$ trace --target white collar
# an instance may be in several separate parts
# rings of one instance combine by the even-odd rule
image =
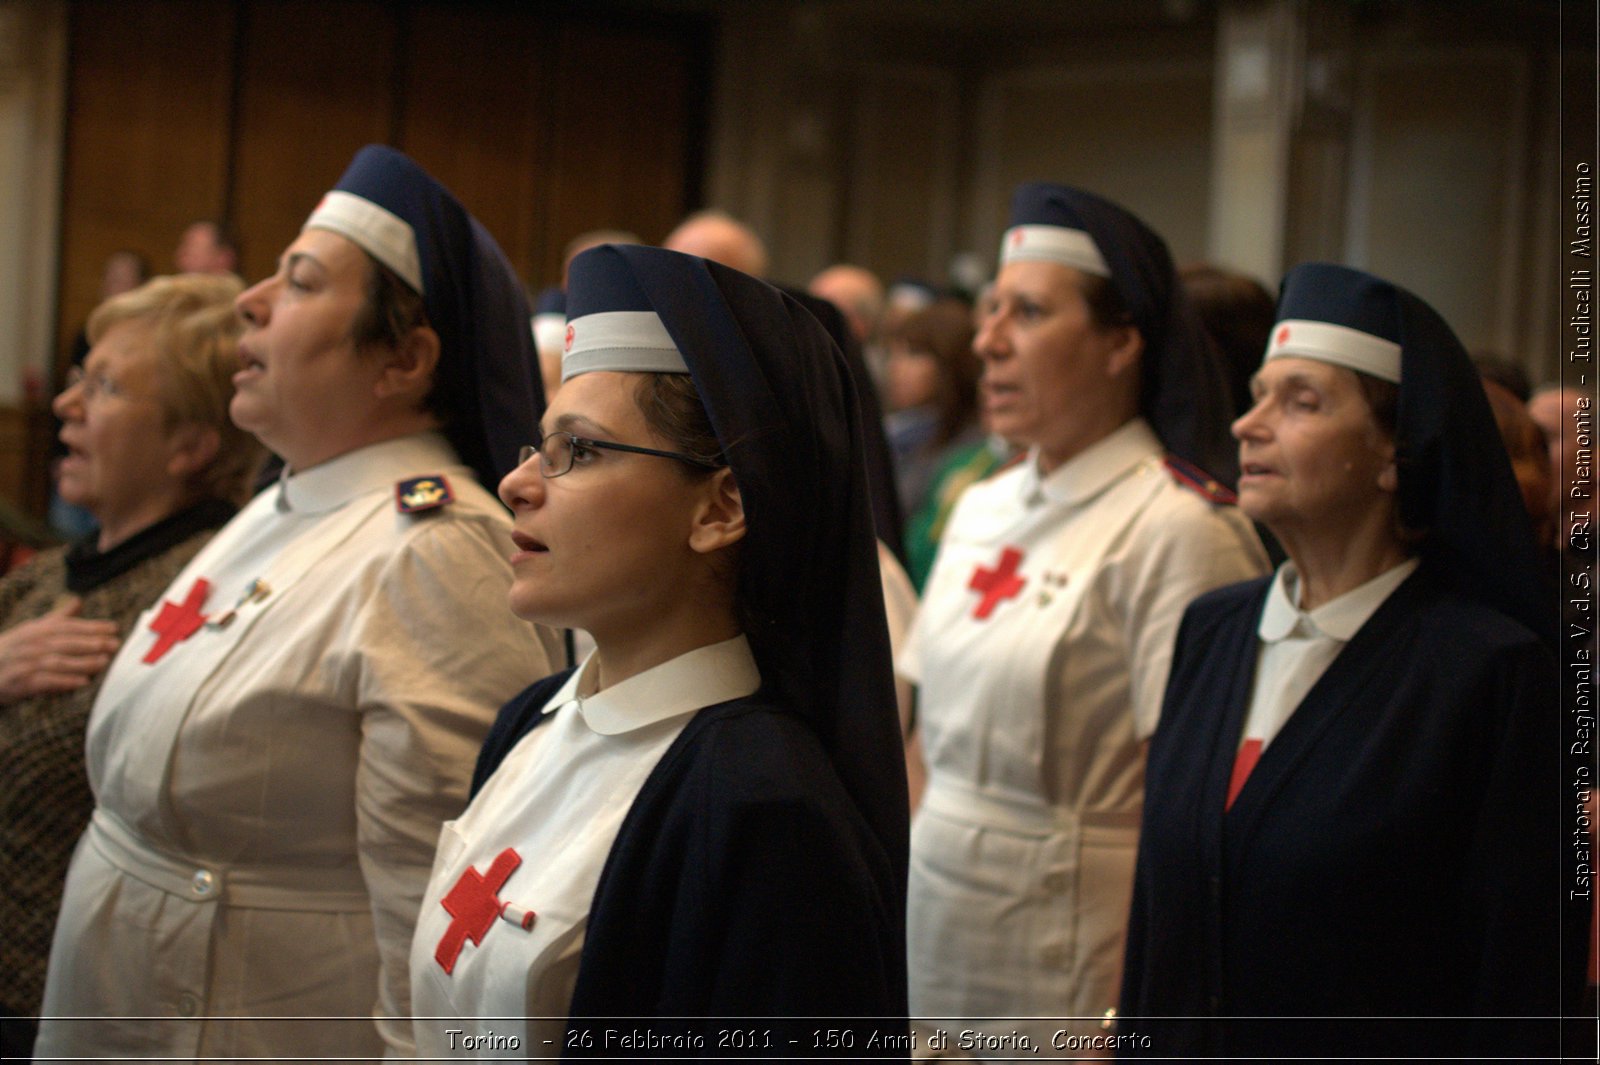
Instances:
[[[1135,417],[1046,475],[1041,477],[1038,466],[1038,447],[1029,450],[1021,487],[1023,501],[1032,506],[1045,501],[1080,505],[1097,495],[1145,460],[1163,455],[1165,449],[1145,420]]]
[[[559,708],[570,702],[586,725],[595,733],[608,736],[619,735],[709,706],[754,693],[760,687],[760,674],[746,638],[743,634],[728,640],[696,648],[598,692],[597,662],[592,652],[546,705]]]
[[[279,512],[318,513],[332,510],[363,494],[378,489],[392,489],[397,480],[409,474],[418,475],[451,472],[459,476],[468,475],[448,441],[435,430],[386,440],[350,451],[298,473],[289,472],[287,467],[277,486],[276,508]]]
[[[1359,586],[1308,612],[1299,609],[1300,590],[1298,574],[1292,562],[1283,563],[1272,581],[1258,626],[1258,636],[1265,642],[1275,642],[1285,639],[1299,629],[1304,636],[1323,635],[1345,642],[1351,639],[1382,604],[1419,565],[1419,559],[1411,558],[1389,569]]]

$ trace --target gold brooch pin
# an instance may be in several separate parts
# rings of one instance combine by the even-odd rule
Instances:
[[[262,579],[258,578],[251,581],[234,605],[220,614],[207,620],[205,623],[208,628],[221,629],[226,628],[235,618],[239,609],[251,602],[264,600],[271,592],[270,586]]]

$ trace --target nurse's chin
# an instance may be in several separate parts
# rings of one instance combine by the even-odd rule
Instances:
[[[270,421],[269,412],[256,396],[244,391],[236,391],[230,400],[228,413],[230,419],[236,427],[243,431],[259,437],[260,432],[267,427]]]
[[[583,624],[574,618],[575,613],[570,604],[553,602],[547,590],[528,586],[534,582],[519,578],[513,582],[508,594],[508,606],[512,614],[525,621],[557,628],[580,628]]]

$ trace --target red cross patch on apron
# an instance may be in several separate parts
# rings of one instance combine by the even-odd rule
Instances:
[[[521,858],[515,849],[508,847],[495,857],[486,873],[480,874],[470,864],[441,901],[441,905],[452,916],[452,921],[436,947],[435,958],[445,973],[451,974],[467,939],[477,947],[497,918],[503,918],[525,930],[531,929],[536,919],[536,913],[517,908],[499,898],[498,893],[510,876],[521,864]]]

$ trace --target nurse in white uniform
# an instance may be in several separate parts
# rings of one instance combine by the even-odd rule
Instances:
[[[427,1057],[578,1055],[651,1057],[666,1053],[797,1052],[787,1039],[813,1033],[820,1018],[872,1017],[858,1035],[905,1034],[903,886],[906,800],[873,527],[860,455],[862,426],[844,362],[817,322],[787,296],[730,268],[659,248],[604,246],[581,254],[571,266],[564,382],[525,461],[500,486],[516,517],[512,610],[522,617],[588,630],[597,647],[577,669],[533,685],[504,708],[478,766],[479,789],[464,816],[445,826],[410,954],[418,1052]],[[736,1028],[743,1043],[717,1042]]]
[[[1232,470],[1221,372],[1180,292],[1164,242],[1124,209],[1080,190],[1040,184],[1017,190],[993,298],[974,345],[984,363],[983,400],[993,431],[1031,446],[1024,460],[967,490],[950,518],[900,670],[918,685],[921,737],[930,779],[913,828],[908,917],[912,1017],[978,1029],[977,1053],[1016,1054],[1013,1029],[1048,1051],[1057,1032],[1093,1037],[1116,1003],[1143,787],[1144,746],[1155,728],[1177,624],[1188,601],[1211,588],[1261,573],[1266,563],[1255,535],[1220,482]]]
[[[539,407],[522,289],[497,247],[447,190],[397,151],[365,148],[283,255],[278,272],[238,298],[246,324],[231,416],[283,458],[286,471],[217,535],[137,624],[110,669],[88,725],[87,761],[97,806],[70,868],[48,973],[38,1057],[139,1055],[169,1059],[410,1054],[407,950],[441,821],[462,809],[474,756],[500,702],[553,664],[555,635],[517,621],[478,623],[502,606],[510,581],[508,516],[479,482],[514,464],[516,434],[530,431]]]

